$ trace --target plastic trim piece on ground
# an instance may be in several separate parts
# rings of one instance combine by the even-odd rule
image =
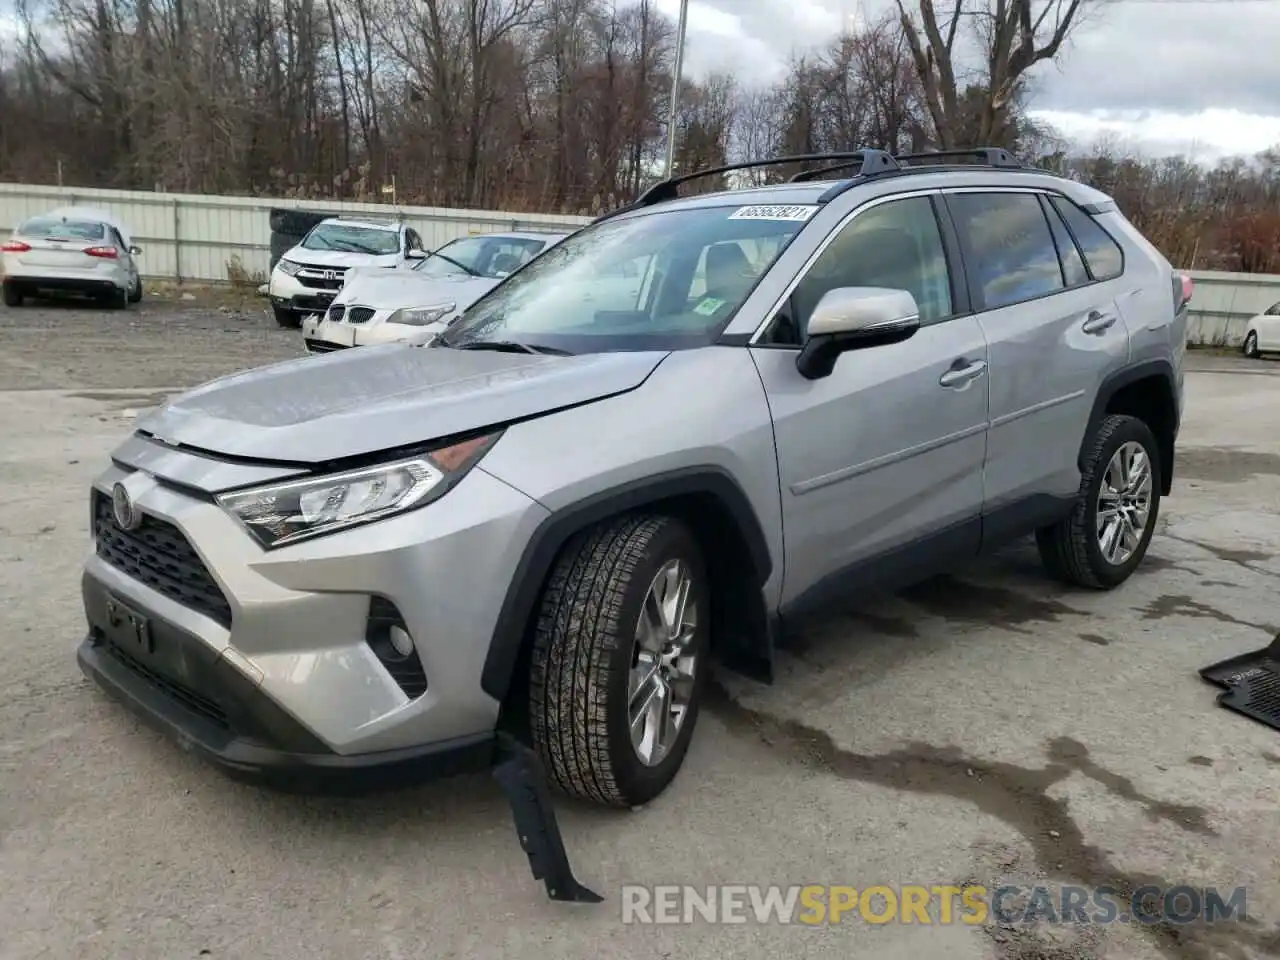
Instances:
[[[1218,705],[1251,718],[1280,731],[1280,634],[1269,646],[1256,651],[1236,656],[1199,670],[1202,679],[1224,689],[1217,699]]]

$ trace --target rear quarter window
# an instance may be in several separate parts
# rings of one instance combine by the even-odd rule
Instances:
[[[1123,274],[1124,260],[1122,248],[1096,220],[1072,202],[1062,197],[1051,197],[1050,202],[1066,223],[1081,251],[1092,278],[1096,281],[1110,280]]]

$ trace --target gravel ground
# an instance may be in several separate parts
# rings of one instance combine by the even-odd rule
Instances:
[[[685,770],[668,793],[644,810],[620,814],[563,804],[562,825],[579,876],[609,899],[586,909],[550,904],[528,876],[500,793],[484,779],[456,781],[357,802],[283,797],[232,783],[137,723],[79,677],[72,654],[83,628],[77,577],[85,551],[85,489],[138,411],[170,390],[300,352],[297,332],[276,330],[263,312],[181,301],[118,314],[62,306],[0,311],[0,694],[0,957],[4,960],[186,960],[406,960],[422,958],[776,958],[1003,960],[1235,960],[1280,955],[1279,733],[1218,708],[1195,670],[1211,661],[1263,646],[1280,628],[1280,377],[1280,365],[1198,357],[1191,372],[1177,483],[1144,569],[1119,591],[1103,595],[1062,590],[1040,576],[1033,551],[1022,545],[991,561],[813,625],[797,649],[783,655],[773,688],[729,681],[704,714]],[[814,883],[1246,885],[1252,922],[1192,927],[845,924],[807,929],[770,925],[621,927],[621,884]]]

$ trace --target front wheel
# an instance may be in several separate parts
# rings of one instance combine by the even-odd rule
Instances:
[[[633,515],[606,522],[572,541],[553,569],[543,595],[537,620],[530,667],[530,719],[534,743],[552,779],[567,794],[609,806],[623,807],[644,804],[665,790],[681,767],[693,733],[706,680],[710,621],[709,587],[703,557],[694,536],[682,522],[663,515]]]
[[[1256,358],[1260,356],[1256,331],[1249,331],[1244,341],[1243,348],[1243,352],[1246,357],[1252,358]]]
[[[280,307],[273,304],[272,307],[274,318],[279,326],[283,328],[294,329],[300,328],[302,323],[302,317],[298,312]]]
[[[128,297],[129,303],[139,303],[143,298],[143,285],[140,275],[135,277],[135,281],[129,293]]]
[[[1081,485],[1074,508],[1065,520],[1037,532],[1037,543],[1044,565],[1054,576],[1074,585],[1102,590],[1114,588],[1127,580],[1145,555],[1157,522],[1161,492],[1161,469],[1156,440],[1146,423],[1132,416],[1108,415],[1097,426],[1087,446]]]

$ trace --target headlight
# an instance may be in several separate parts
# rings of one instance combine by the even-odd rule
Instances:
[[[289,276],[294,276],[300,271],[301,265],[285,259],[278,260],[277,266],[283,273]]]
[[[456,304],[451,303],[430,306],[409,308],[404,308],[397,310],[389,317],[387,322],[416,326],[425,326],[439,321],[456,309]]]
[[[263,547],[271,549],[405,512],[438,499],[463,477],[501,435],[497,432],[442,448],[415,457],[346,472],[227,493],[216,497],[218,503],[242,524]]]

